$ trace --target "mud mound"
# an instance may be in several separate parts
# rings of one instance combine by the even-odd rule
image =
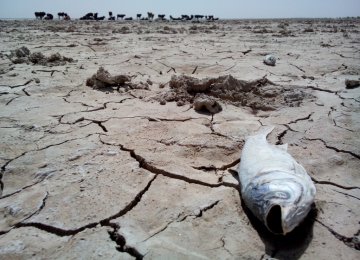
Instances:
[[[131,78],[130,76],[121,74],[113,76],[106,70],[102,67],[100,67],[96,73],[86,80],[86,85],[95,89],[100,89],[116,87],[118,91],[120,87],[125,87],[125,90],[132,89],[149,89],[149,85],[146,83],[138,82],[140,83],[133,83],[131,82]]]
[[[29,49],[27,47],[23,46],[21,48],[14,50],[11,51],[10,55],[8,55],[8,57],[14,64],[29,63],[37,64],[45,66],[55,66],[64,65],[68,62],[72,62],[75,61],[71,58],[67,58],[69,57],[62,56],[58,53],[52,54],[48,57],[47,57],[43,54],[41,52],[37,52],[31,53]]]
[[[167,102],[176,102],[180,106],[186,104],[194,104],[194,101],[201,96],[201,99],[207,98],[213,100],[219,100],[230,103],[236,106],[245,106],[257,110],[267,111],[274,110],[283,106],[290,106],[288,107],[300,106],[304,99],[312,98],[314,97],[298,89],[277,85],[268,80],[266,77],[251,81],[239,80],[230,75],[214,78],[198,79],[183,75],[181,76],[172,76],[170,83],[170,90],[155,98],[162,103]],[[216,106],[213,101],[209,101],[210,106]]]

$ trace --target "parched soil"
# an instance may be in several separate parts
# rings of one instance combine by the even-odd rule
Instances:
[[[1,169],[0,228],[0,259],[283,259],[359,259],[360,217],[360,90],[358,83],[360,76],[360,22],[355,19],[293,20],[234,20],[198,23],[185,22],[107,21],[0,21],[0,165]],[[275,125],[268,141],[274,144],[289,144],[289,152],[307,171],[316,185],[317,193],[313,210],[299,228],[285,237],[272,235],[243,205],[236,171],[241,158],[241,151],[246,137],[266,125]],[[276,66],[268,66],[262,61],[270,53],[276,58]]]

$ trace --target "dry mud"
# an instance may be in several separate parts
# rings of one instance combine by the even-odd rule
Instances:
[[[178,22],[160,22],[0,21],[0,155],[2,196],[0,200],[0,259],[134,259],[359,259],[360,219],[360,116],[360,88],[346,89],[345,80],[360,80],[360,20],[244,20],[197,24]],[[286,237],[271,235],[242,205],[236,171],[245,137],[263,125],[275,125],[276,129],[268,138],[273,144],[289,143],[289,151],[306,169],[316,184],[317,193],[314,209],[301,226]],[[277,59],[276,66],[266,66],[262,57],[272,53]],[[42,62],[33,62],[29,55],[36,53]],[[88,78],[95,80],[96,87],[85,86]],[[107,71],[103,76],[95,76],[101,66]],[[217,104],[221,109],[212,110]]]

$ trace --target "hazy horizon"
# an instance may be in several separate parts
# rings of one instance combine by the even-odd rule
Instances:
[[[100,16],[104,15],[108,18],[108,12],[112,11],[115,15],[121,13],[134,17],[138,12],[144,15],[149,11],[159,14],[173,15],[175,17],[184,14],[195,14],[214,15],[221,18],[227,19],[236,18],[240,19],[255,18],[331,18],[360,16],[360,0],[305,0],[301,1],[281,0],[275,0],[271,1],[265,0],[198,0],[196,1],[184,0],[177,2],[171,2],[164,0],[134,0],[130,2],[121,0],[108,0],[100,2],[96,0],[65,0],[53,2],[44,2],[44,0],[14,0],[10,1],[0,0],[0,18],[34,18],[34,11],[42,11],[53,14],[56,19],[58,12],[66,12],[73,18],[78,18],[89,12],[98,12]]]

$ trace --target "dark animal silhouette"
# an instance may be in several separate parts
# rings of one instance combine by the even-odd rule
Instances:
[[[98,17],[98,13],[95,13],[94,16],[94,20],[99,21],[100,20],[104,20],[105,18],[105,16]]]
[[[182,18],[180,17],[175,18],[170,15],[170,20],[177,21],[182,20]]]
[[[219,18],[214,18],[214,16],[212,15],[207,15],[209,16],[205,16],[206,20],[208,21],[212,21],[219,20]]]
[[[64,14],[64,18],[62,19],[67,20],[71,20],[70,16],[66,13]]]
[[[144,18],[139,19],[143,21],[146,20],[146,21],[149,20],[147,17],[142,17]]]
[[[127,17],[123,20],[133,20],[133,18],[131,17]]]
[[[123,20],[123,18],[127,15],[123,14],[117,14],[117,19],[121,18],[119,19]]]
[[[80,18],[80,20],[95,20],[94,13],[87,13],[87,14]]]
[[[115,17],[114,17],[112,12],[110,10],[109,12],[109,16],[108,20],[115,20]]]
[[[137,19],[140,19],[142,15],[143,14],[137,14]]]
[[[59,21],[62,17],[64,20],[65,13],[63,12],[59,12],[58,15]]]
[[[181,15],[182,20],[188,21],[193,19],[195,17],[193,15],[189,16],[190,15]]]
[[[43,18],[46,14],[45,12],[35,12],[35,16],[37,20],[38,19],[42,20]]]
[[[151,12],[147,12],[148,16],[149,21],[150,20],[153,20],[154,16],[155,15]]]
[[[98,17],[98,13],[87,13],[86,15],[80,18],[80,20],[95,20],[99,21],[100,20],[104,20],[105,18],[105,16]]]
[[[45,18],[43,19],[46,20],[53,20],[53,15],[49,13],[47,13]]]
[[[165,20],[165,14],[159,14],[158,17],[160,20]]]
[[[204,15],[195,15],[196,16],[194,16],[196,20],[197,18],[197,21],[200,21],[198,20],[204,18]]]

